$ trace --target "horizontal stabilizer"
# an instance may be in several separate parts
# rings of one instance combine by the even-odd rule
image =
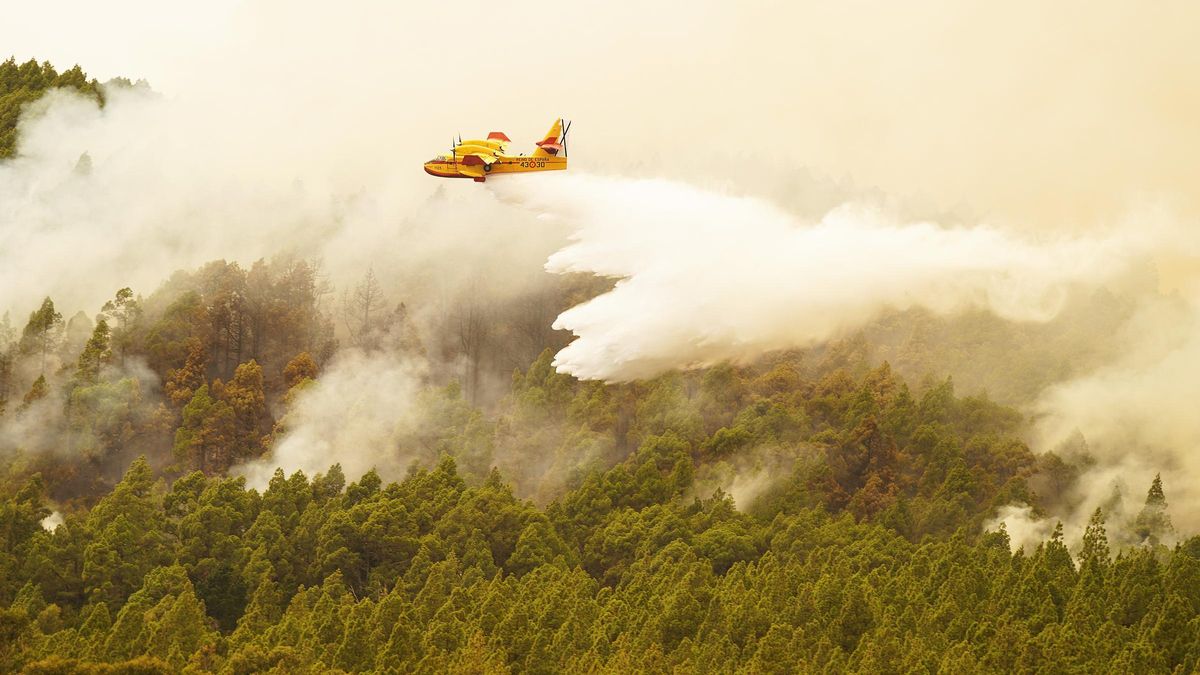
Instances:
[[[511,142],[511,139],[502,132],[493,131],[488,134],[487,139],[490,140],[498,140],[507,142]]]
[[[533,157],[539,157],[556,156],[562,151],[562,147],[560,137],[563,133],[563,126],[561,118],[554,122],[545,135],[542,141],[536,143],[536,148],[533,153]]]

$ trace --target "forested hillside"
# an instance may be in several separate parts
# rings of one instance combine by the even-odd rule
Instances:
[[[4,670],[35,672],[307,672],[391,670],[427,672],[753,672],[1101,670],[1190,673],[1200,659],[1200,538],[1175,544],[1162,485],[1156,482],[1133,522],[1110,522],[1098,511],[1079,548],[1058,533],[1042,546],[1012,554],[1007,534],[982,529],[997,507],[1016,501],[1035,505],[1068,499],[1074,468],[1054,454],[1035,456],[1019,438],[1022,416],[981,396],[958,397],[950,380],[907,384],[885,364],[866,364],[856,341],[821,351],[782,353],[751,366],[725,366],[628,385],[589,383],[553,372],[548,351],[512,378],[510,393],[486,411],[466,401],[457,383],[428,382],[417,462],[408,477],[389,483],[374,472],[348,481],[336,464],[318,476],[278,472],[264,491],[248,489],[244,478],[225,475],[232,465],[269,453],[295,399],[322,380],[322,364],[338,350],[318,304],[310,265],[258,263],[247,272],[222,262],[177,277],[146,299],[120,290],[92,323],[85,315],[64,323],[49,298],[5,344],[6,421],[46,426],[41,448],[7,442],[0,591]],[[389,350],[425,352],[415,328],[400,314],[380,333]],[[118,465],[125,475],[111,488],[106,478]],[[47,530],[52,504],[62,522]]]
[[[156,289],[115,289],[103,306],[65,311],[48,296],[29,313],[0,318],[0,673],[311,672],[532,673],[1049,672],[1189,673],[1200,669],[1200,538],[1172,526],[1170,475],[1113,492],[1078,536],[1059,527],[1043,542],[1020,547],[995,517],[1004,506],[1025,505],[1040,518],[1078,511],[1085,502],[1078,477],[1092,462],[1085,437],[1038,455],[1028,445],[1029,420],[1014,407],[1057,379],[1104,358],[1103,340],[1132,310],[1104,292],[1084,298],[1060,326],[1007,323],[987,314],[944,318],[918,310],[887,315],[866,330],[829,344],[621,384],[580,381],[551,367],[553,354],[569,337],[548,328],[558,312],[600,291],[608,281],[568,276],[531,294],[494,302],[470,293],[435,299],[390,297],[371,270],[339,296],[314,260],[285,256],[244,265],[223,260],[176,273]],[[360,402],[342,405],[359,381],[319,396],[341,363],[401,363],[406,395],[383,415],[397,421],[380,448],[339,448],[394,460],[361,475],[343,470],[350,460],[315,442],[320,472],[280,471],[257,485],[250,467],[274,467],[281,447],[318,412],[344,428],[359,425]],[[0,158],[12,154],[16,112],[49,87],[70,86],[99,98],[101,90],[80,71],[11,61],[0,64]],[[1001,378],[1005,384],[993,399],[981,391]]]

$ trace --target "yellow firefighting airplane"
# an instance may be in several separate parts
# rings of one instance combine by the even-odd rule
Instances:
[[[460,140],[452,145],[451,153],[438,156],[424,164],[424,170],[430,175],[449,178],[471,178],[477,182],[484,182],[488,175],[567,169],[566,143],[570,122],[565,123],[561,118],[556,120],[530,156],[505,154],[511,141],[504,133],[492,131],[485,140]]]

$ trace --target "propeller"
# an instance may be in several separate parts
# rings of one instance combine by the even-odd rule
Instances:
[[[456,146],[453,136],[452,139],[452,160],[456,168],[457,163],[456,156]]]
[[[567,146],[567,133],[570,127],[571,123],[570,121],[566,121],[566,123],[563,129],[562,137],[562,141],[564,157],[568,157]]]

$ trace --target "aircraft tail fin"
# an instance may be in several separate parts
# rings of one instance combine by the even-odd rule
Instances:
[[[537,143],[537,147],[533,153],[534,157],[556,156],[564,149],[559,139],[563,134],[563,119],[557,119],[546,133],[543,139]]]

